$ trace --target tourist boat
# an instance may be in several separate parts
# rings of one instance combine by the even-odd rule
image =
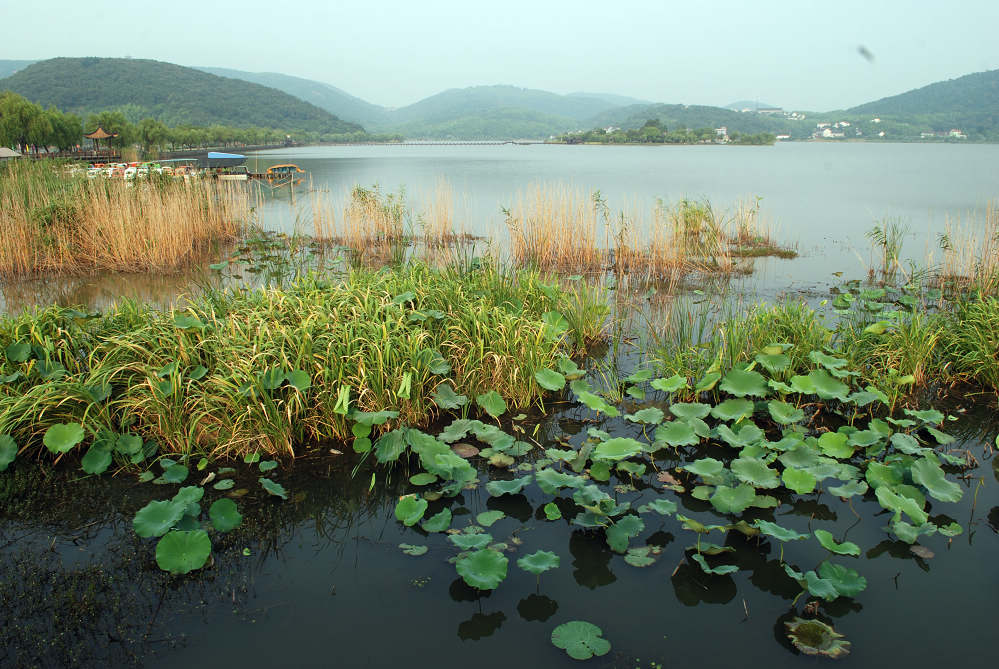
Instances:
[[[284,180],[293,178],[297,175],[306,173],[301,168],[294,164],[280,164],[269,167],[263,176],[266,180]]]

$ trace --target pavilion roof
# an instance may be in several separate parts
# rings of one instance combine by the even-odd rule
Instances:
[[[109,133],[102,128],[103,127],[98,127],[95,131],[89,134],[84,135],[85,138],[96,139],[103,139],[117,137],[119,133]]]

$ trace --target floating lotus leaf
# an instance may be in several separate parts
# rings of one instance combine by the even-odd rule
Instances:
[[[491,390],[476,397],[476,403],[493,418],[497,418],[506,412],[507,408],[506,403],[496,390]]]
[[[624,554],[627,550],[629,540],[639,534],[645,527],[645,523],[639,517],[632,515],[626,515],[610,526],[606,528],[607,541],[610,548],[616,552]]]
[[[495,589],[505,578],[507,574],[508,559],[499,552],[490,548],[476,551],[458,559],[455,564],[457,572],[469,587],[485,590]]]
[[[138,511],[133,520],[133,528],[138,536],[145,538],[162,536],[168,531],[183,517],[187,505],[186,502],[176,502],[172,500],[157,500],[150,502]]]
[[[849,654],[850,642],[843,641],[844,637],[827,624],[817,620],[808,620],[796,617],[791,621],[785,623],[788,638],[799,651],[807,655],[820,655],[836,658]]]
[[[628,458],[642,453],[643,449],[643,445],[635,439],[620,437],[608,440],[597,445],[592,453],[592,457],[596,459],[616,461]]]
[[[835,379],[825,369],[818,369],[810,372],[807,377],[814,389],[814,393],[818,395],[821,399],[838,399],[845,402],[849,394],[849,387],[845,384]]]
[[[275,461],[270,460],[266,461],[262,461],[258,463],[258,468],[260,472],[264,473],[272,470],[277,468],[279,464]]]
[[[829,493],[842,498],[849,498],[853,496],[863,496],[869,489],[868,485],[863,481],[849,481],[844,484],[839,486],[831,486],[827,488]]]
[[[716,430],[719,437],[733,447],[740,448],[761,442],[765,439],[765,433],[757,426],[749,421],[745,421],[739,428],[738,432],[733,431],[729,426],[722,424],[717,426]]]
[[[904,412],[908,415],[930,425],[938,425],[942,423],[945,417],[943,413],[935,409],[923,410],[917,410],[905,409]]]
[[[448,536],[448,540],[452,542],[454,545],[463,550],[475,550],[482,549],[489,545],[493,540],[492,534],[484,533],[476,534],[452,534]]]
[[[585,480],[580,477],[567,474],[551,469],[541,469],[535,475],[536,480],[540,488],[547,494],[552,495],[557,494],[558,490],[562,488],[570,488],[577,489],[585,485]]]
[[[425,545],[415,545],[403,543],[398,545],[404,554],[412,556],[422,556],[428,552],[428,547]]]
[[[730,469],[741,482],[747,483],[757,488],[773,489],[780,486],[780,479],[777,472],[769,468],[766,463],[759,459],[741,457],[731,462]]]
[[[47,447],[49,451],[55,454],[61,454],[69,451],[84,439],[85,433],[83,426],[78,423],[68,423],[66,424],[56,424],[49,427],[46,431],[43,437],[43,444]]]
[[[753,527],[759,529],[762,533],[775,538],[781,541],[792,541],[805,539],[810,536],[806,533],[801,533],[762,519],[758,519],[753,523]]]
[[[395,517],[406,526],[412,526],[421,520],[428,506],[428,501],[411,494],[401,497],[397,503],[395,509]]]
[[[221,479],[213,484],[213,489],[221,491],[228,490],[234,487],[235,483],[234,479]]]
[[[490,455],[488,462],[491,465],[498,468],[507,468],[514,464],[515,460],[512,456],[502,453],[495,453]]]
[[[751,416],[754,410],[754,402],[744,399],[728,399],[715,406],[711,411],[711,415],[720,420],[737,422],[743,418]]]
[[[675,375],[668,378],[659,378],[652,380],[650,384],[652,388],[667,393],[673,393],[685,388],[688,386],[687,378],[679,375]]]
[[[480,513],[476,517],[476,522],[483,527],[489,527],[496,522],[506,516],[504,512],[497,510],[492,510]]]
[[[786,369],[790,366],[790,359],[782,353],[763,353],[755,355],[755,360],[772,374],[780,372]]]
[[[639,507],[638,508],[639,513],[646,513],[652,511],[665,516],[674,514],[677,510],[677,505],[674,501],[661,498],[658,498],[646,504]]]
[[[825,560],[818,568],[818,573],[821,578],[831,582],[839,594],[846,597],[854,597],[868,587],[866,579],[855,570]]]
[[[721,473],[724,468],[724,464],[713,458],[703,458],[688,464],[683,465],[682,469],[705,478],[716,476]]]
[[[629,548],[623,560],[631,566],[640,567],[645,567],[650,566],[655,563],[656,559],[652,555],[658,555],[661,550],[654,546],[646,546],[642,547]]]
[[[708,372],[698,381],[695,387],[695,393],[700,393],[709,391],[713,389],[721,377],[720,372]]]
[[[500,496],[506,494],[517,494],[533,480],[531,474],[526,476],[509,480],[500,480],[490,481],[486,484],[486,488],[490,495],[495,496]]]
[[[170,465],[164,469],[164,471],[160,478],[163,482],[176,484],[183,483],[187,478],[189,474],[189,470],[186,466],[176,463]]]
[[[638,411],[633,414],[626,415],[625,418],[630,421],[638,423],[658,425],[663,422],[664,414],[662,410],[656,407],[650,407]]]
[[[876,496],[881,506],[886,509],[895,512],[897,520],[900,513],[905,513],[917,526],[921,526],[927,523],[928,518],[927,514],[918,503],[910,498],[895,493],[889,486],[883,485],[875,489]]]
[[[203,567],[209,558],[211,551],[211,542],[207,533],[202,530],[184,531],[172,530],[160,539],[156,548],[156,562],[161,569],[175,575],[185,574]]]
[[[409,482],[413,485],[418,486],[423,486],[431,484],[437,481],[438,479],[436,475],[423,472],[410,476]]]
[[[602,656],[607,654],[611,648],[610,642],[602,638],[602,629],[586,621],[571,621],[556,627],[551,636],[552,643],[557,647],[566,651],[571,658],[578,660],[587,660],[594,656]]]
[[[773,400],[768,403],[769,413],[775,422],[782,425],[790,425],[804,420],[804,414],[802,410],[792,405],[782,401],[777,400]]]
[[[891,529],[898,539],[907,543],[912,544],[916,542],[920,536],[927,535],[931,535],[937,533],[937,526],[928,522],[918,526],[912,525],[900,519],[894,519],[891,525]]]
[[[81,467],[87,474],[98,475],[104,473],[108,468],[112,461],[112,455],[110,449],[103,445],[95,442],[91,445],[86,454],[81,461]],[[4,465],[1,469],[6,469]]]
[[[927,432],[935,438],[938,444],[942,446],[952,444],[957,440],[954,437],[932,427],[926,427]]]
[[[672,414],[678,418],[684,419],[693,418],[702,419],[709,415],[711,408],[710,404],[698,403],[675,403],[670,405],[669,410]]]
[[[851,555],[857,557],[860,555],[860,549],[858,545],[848,541],[841,543],[837,543],[834,539],[832,534],[826,530],[820,529],[814,531],[814,535],[823,547],[832,552],[843,555]]]
[[[197,515],[190,513],[191,509],[191,505],[194,505],[201,501],[204,495],[204,488],[194,485],[180,488],[171,501],[184,505],[187,510],[187,515]]]
[[[792,467],[786,467],[782,475],[782,483],[789,489],[799,494],[806,494],[813,491],[817,482],[816,477],[809,472],[804,470]]]
[[[646,464],[626,461],[622,461],[617,464],[615,468],[618,472],[626,473],[631,477],[640,477],[644,475],[647,469]]]
[[[755,489],[750,485],[744,483],[735,487],[723,486],[718,486],[709,500],[712,505],[718,512],[728,514],[735,514],[740,513],[753,504],[756,497]]]
[[[565,377],[561,374],[555,371],[547,369],[543,369],[535,372],[534,376],[538,384],[543,388],[550,391],[557,391],[561,390],[565,387],[566,381]]]
[[[452,513],[449,508],[444,508],[443,510],[422,522],[421,527],[427,532],[443,532],[449,528],[452,520]]]
[[[931,449],[921,446],[916,438],[910,434],[898,432],[891,435],[890,443],[899,452],[909,455],[921,456],[931,452]]]
[[[859,407],[864,407],[876,401],[880,401],[884,404],[888,404],[886,395],[879,391],[866,390],[864,391],[855,391],[848,396],[846,401],[855,404]]]
[[[431,397],[437,405],[439,407],[446,410],[456,410],[468,403],[468,396],[458,394],[450,383],[441,383],[436,388]]]
[[[825,432],[819,436],[817,441],[819,449],[825,454],[835,458],[844,459],[852,457],[855,447],[848,444],[849,439],[847,434],[836,432]]]
[[[231,499],[223,498],[215,501],[209,508],[209,517],[215,530],[221,532],[227,532],[240,526],[242,519],[242,515],[238,512],[237,505]]]
[[[952,522],[946,525],[938,527],[939,533],[945,536],[950,537],[958,536],[963,532],[963,528],[956,522]]]
[[[685,548],[686,551],[695,551],[700,554],[712,556],[735,551],[735,547],[719,545],[705,540],[699,540],[698,543]]]
[[[560,510],[558,506],[552,502],[548,502],[543,508],[546,518],[550,521],[561,519],[562,515]]]
[[[265,477],[260,477],[258,480],[262,487],[271,495],[279,497],[283,499],[287,499],[287,492],[282,485]]]
[[[925,487],[932,497],[942,502],[958,502],[964,493],[959,485],[946,479],[945,473],[937,462],[928,458],[922,458],[911,465],[910,470],[914,481]]]
[[[4,434],[0,434],[0,472],[5,471],[11,463],[15,460],[18,450],[16,443],[10,435]]]
[[[517,566],[526,571],[535,575],[539,575],[548,570],[559,567],[560,563],[560,558],[556,553],[540,550],[532,554],[527,555],[517,560]]]
[[[882,486],[894,487],[901,483],[903,479],[903,474],[900,469],[891,465],[873,462],[868,465],[866,472],[866,479],[872,488],[877,489]]]
[[[733,573],[738,571],[739,567],[736,565],[719,565],[716,567],[711,567],[707,562],[703,555],[699,553],[694,553],[691,557],[700,567],[704,573],[712,575],[724,575]]]
[[[765,379],[759,372],[733,369],[726,374],[719,387],[723,391],[739,397],[764,397],[770,392]]]
[[[603,413],[610,417],[616,417],[620,415],[618,409],[612,406],[605,400],[598,395],[588,391],[578,393],[579,400],[586,406],[592,410]]]
[[[658,444],[667,444],[673,447],[677,447],[689,445],[695,445],[699,443],[700,439],[689,424],[681,420],[671,421],[658,427],[655,432],[655,442]]]

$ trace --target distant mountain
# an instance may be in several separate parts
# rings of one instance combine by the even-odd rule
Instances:
[[[739,111],[746,109],[754,110],[779,107],[765,102],[751,100],[738,100],[724,106],[724,108]]]
[[[604,93],[574,92],[567,95],[570,97],[576,98],[581,97],[587,97],[602,100],[612,105],[621,107],[638,104],[653,104],[651,100],[640,99],[627,96]]]
[[[83,115],[104,110],[122,108],[133,121],[146,116],[154,117],[170,125],[187,124],[201,126],[217,124],[241,127],[254,126],[315,133],[324,136],[363,131],[359,125],[344,121],[326,111],[283,92],[254,83],[218,76],[190,68],[153,60],[98,58],[56,58],[35,63],[0,81],[0,90],[11,90],[43,106],[56,105],[62,110]]]
[[[364,125],[384,121],[388,109],[368,102],[327,83],[277,73],[265,72],[257,73],[223,68],[199,67],[195,69],[219,76],[247,81],[282,91],[327,111],[344,120]]]
[[[696,105],[653,104],[649,105],[634,105],[604,112],[590,119],[588,128],[615,126],[628,129],[641,127],[647,120],[657,119],[669,130],[690,129],[727,127],[728,131],[746,134],[768,133],[777,134],[787,134],[797,137],[810,136],[815,124],[785,118],[737,111],[719,107]]]
[[[7,77],[16,72],[36,62],[32,60],[0,60],[0,79]]]

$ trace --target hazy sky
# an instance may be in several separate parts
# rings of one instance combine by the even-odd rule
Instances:
[[[0,59],[41,59],[58,56],[92,56],[150,58],[177,63],[285,73],[330,83],[371,102],[398,107],[445,89],[481,84],[510,84],[559,92],[587,91],[615,93],[664,102],[723,105],[738,99],[756,99],[789,108],[821,111],[851,106],[937,81],[999,66],[999,3],[995,0],[910,1],[884,0],[783,0],[615,2],[512,0],[485,3],[468,0],[353,1],[278,0],[130,2],[124,1],[0,0]],[[858,52],[862,44],[874,57],[870,61]]]

